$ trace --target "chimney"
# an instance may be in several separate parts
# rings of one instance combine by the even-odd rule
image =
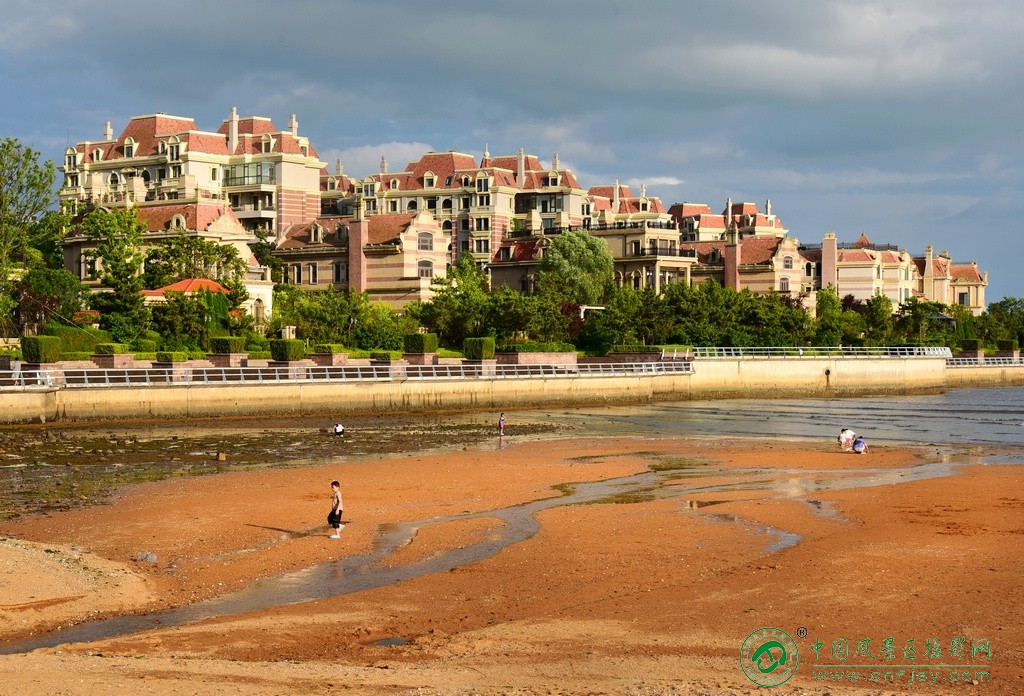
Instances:
[[[618,214],[620,206],[619,189],[619,181],[617,178],[614,182],[613,190],[612,207],[612,212]]]
[[[336,161],[336,175],[340,177],[344,175],[342,161],[339,157]]]
[[[517,186],[521,188],[525,187],[525,153],[523,148],[519,148],[518,157],[518,164],[516,180]]]
[[[107,120],[104,127],[103,136],[104,141],[109,141],[113,140],[113,135],[112,131],[111,122]]]
[[[771,212],[771,199],[766,199],[765,216],[770,217],[772,213]]]
[[[820,288],[825,289],[830,285],[838,289],[838,247],[836,234],[833,230],[825,233],[822,245],[821,271]]]
[[[726,206],[725,215],[726,225],[727,229],[731,224],[732,216],[732,201],[731,197],[728,197]]]
[[[387,173],[388,169],[386,158],[382,155],[380,163],[380,173]]]
[[[291,114],[289,126],[292,135],[297,137],[298,131],[298,124],[296,118],[296,114]]]
[[[560,165],[559,158],[557,152],[555,152],[552,161],[552,169],[557,171],[559,169]]]
[[[228,154],[235,154],[238,143],[238,122],[239,122],[237,109],[236,107],[232,107],[229,119],[228,138]]]
[[[728,237],[724,251],[724,286],[737,291],[741,290],[740,285],[739,268],[741,264],[741,243],[736,237],[734,227],[732,233]]]
[[[348,224],[348,256],[349,288],[357,292],[364,292],[367,288],[367,265],[364,247],[368,240],[368,231],[369,221],[364,216],[358,216]]]

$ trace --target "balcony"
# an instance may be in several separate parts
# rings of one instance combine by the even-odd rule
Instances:
[[[261,174],[236,176],[224,176],[223,185],[229,187],[272,185],[276,184],[276,176],[272,173],[265,173]]]
[[[631,250],[626,253],[626,258],[659,257],[676,257],[697,259],[697,255],[696,251],[692,249],[648,248],[642,248],[638,250]]]

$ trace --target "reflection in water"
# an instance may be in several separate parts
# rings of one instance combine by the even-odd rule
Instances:
[[[680,479],[675,471],[650,471],[630,476],[575,485],[569,494],[490,511],[379,526],[371,552],[263,580],[236,592],[184,607],[144,615],[117,617],[79,625],[30,641],[0,647],[0,653],[13,653],[68,643],[94,641],[150,629],[185,624],[213,617],[237,614],[377,588],[475,563],[490,558],[506,547],[528,539],[540,529],[536,516],[539,511],[562,506],[606,502],[623,502],[683,497],[681,508],[723,522],[740,525],[772,538],[764,550],[770,554],[798,543],[800,536],[746,520],[731,513],[700,512],[705,507],[728,502],[717,499],[698,501],[691,496],[752,491],[796,500],[820,491],[885,485],[953,475],[956,466],[955,457],[944,457],[936,461],[897,470],[850,470],[828,471],[782,470],[767,472],[763,469],[725,470],[710,467],[702,468],[700,478]],[[414,564],[390,566],[382,562],[391,554],[411,542],[418,530],[426,526],[476,518],[493,518],[503,523],[483,540],[462,548],[450,549]],[[835,512],[819,500],[807,502],[818,513],[828,518]],[[741,483],[709,483],[715,475],[744,478]]]

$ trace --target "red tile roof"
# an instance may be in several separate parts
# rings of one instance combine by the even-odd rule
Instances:
[[[204,278],[189,278],[177,282],[154,290],[143,290],[142,294],[152,297],[163,296],[169,291],[182,292],[180,293],[191,294],[202,291],[217,292],[227,294],[229,290],[215,281]]]
[[[959,281],[974,282],[982,282],[983,278],[977,266],[973,264],[952,264],[951,269],[952,278]]]
[[[176,215],[180,215],[184,218],[186,230],[204,231],[216,220],[223,216],[227,216],[235,222],[239,222],[237,217],[230,207],[226,206],[222,203],[190,203],[177,205],[146,206],[137,208],[137,213],[147,232],[165,231],[170,229],[172,220]]]

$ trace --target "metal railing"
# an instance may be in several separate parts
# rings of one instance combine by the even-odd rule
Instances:
[[[952,353],[948,347],[930,346],[869,347],[841,347],[815,346],[811,347],[699,347],[692,349],[695,359],[724,358],[815,358],[827,357],[860,358],[951,357]]]
[[[1024,366],[1024,360],[1018,358],[1004,357],[964,358],[947,358],[946,363],[947,367],[989,367],[1012,366]]]
[[[692,363],[685,361],[634,363],[600,363],[573,365],[503,365],[474,363],[430,365],[362,365],[329,366],[152,368],[0,370],[0,391],[32,389],[181,386],[191,385],[262,384],[305,382],[368,382],[418,380],[579,378],[606,376],[640,376],[693,373]]]

